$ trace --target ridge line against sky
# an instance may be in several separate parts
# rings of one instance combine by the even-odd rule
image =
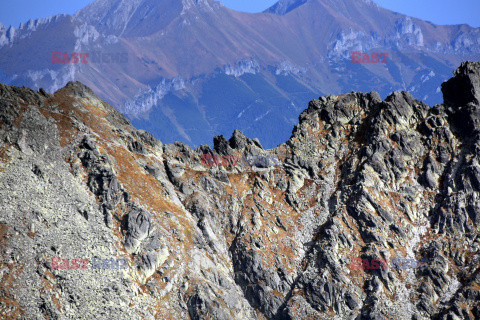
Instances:
[[[480,0],[404,0],[400,1],[396,0],[372,0],[384,8],[437,24],[462,24],[466,23],[474,27],[480,27]],[[21,22],[26,22],[30,19],[46,18],[60,13],[73,14],[93,1],[89,0],[63,1],[65,0],[16,0],[15,2],[11,1],[0,1],[0,22],[7,27],[11,25],[17,28]],[[275,3],[275,0],[220,0],[229,8],[240,11],[253,12],[260,12],[266,9]]]

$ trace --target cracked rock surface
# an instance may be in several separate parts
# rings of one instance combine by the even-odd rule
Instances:
[[[446,103],[430,107],[405,92],[394,92],[383,101],[376,92],[323,97],[309,103],[288,141],[271,150],[264,150],[259,141],[235,131],[230,139],[215,136],[213,148],[204,145],[194,150],[182,143],[164,145],[147,132],[133,128],[126,118],[80,83],[70,83],[53,95],[0,84],[0,318],[5,319],[414,319],[480,319],[480,63],[465,62],[442,87]],[[260,160],[204,166],[202,155]],[[101,267],[92,267],[92,259],[102,259]],[[129,262],[125,268],[118,267],[118,258]],[[400,261],[414,261],[403,268]],[[261,159],[278,159],[272,163]]]

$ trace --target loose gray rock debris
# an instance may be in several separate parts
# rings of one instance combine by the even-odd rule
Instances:
[[[290,139],[273,150],[264,150],[258,140],[247,138],[237,130],[228,141],[224,136],[215,136],[213,149],[205,145],[194,150],[181,143],[164,145],[147,132],[134,129],[126,118],[80,83],[70,83],[53,95],[0,84],[0,318],[5,319],[416,319],[480,319],[480,204],[480,63],[465,62],[457,69],[453,77],[441,86],[446,103],[429,107],[406,92],[394,92],[383,101],[377,93],[351,93],[312,100],[294,128]],[[242,165],[202,165],[203,155],[247,159]]]

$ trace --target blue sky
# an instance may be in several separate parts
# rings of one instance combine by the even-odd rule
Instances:
[[[467,23],[475,27],[480,27],[480,0],[373,0],[380,5],[388,9],[433,22],[437,24],[452,24]],[[7,26],[12,25],[16,27],[22,22],[25,22],[31,19],[47,17],[60,13],[65,13],[72,14],[87,5],[91,0],[0,0],[0,22]],[[236,10],[251,12],[258,12],[262,11],[277,1],[275,0],[221,0],[226,6]]]

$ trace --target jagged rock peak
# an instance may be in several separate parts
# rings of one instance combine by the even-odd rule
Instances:
[[[19,28],[19,29],[24,30],[35,31],[40,25],[49,24],[47,23],[62,21],[64,18],[71,17],[70,15],[66,14],[59,14],[45,18],[33,19],[28,20],[26,23],[20,23]]]
[[[450,79],[442,84],[442,91],[445,103],[451,105],[465,105],[469,103],[472,103],[476,105],[480,105],[480,62],[468,62],[463,62],[459,68],[455,70],[454,77]]]
[[[306,3],[309,0],[280,0],[271,7],[266,10],[265,12],[272,13],[280,15],[284,15],[302,5]]]
[[[210,11],[220,6],[220,4],[212,0],[163,0],[159,1],[149,0],[97,0],[76,13],[76,18],[93,26],[100,32],[118,35],[126,35],[130,34],[135,36],[152,34],[166,27],[179,16],[192,9],[197,8],[205,8]]]
[[[284,15],[300,7],[308,2],[316,2],[322,5],[338,10],[339,8],[343,8],[342,11],[346,8],[360,5],[363,3],[371,6],[378,7],[376,3],[370,0],[361,0],[357,1],[347,0],[280,0],[271,7],[264,11],[266,12],[280,15]]]
[[[444,98],[444,103],[448,108],[449,117],[451,118],[452,127],[458,136],[465,141],[474,141],[480,133],[480,62],[464,62],[454,73],[454,77],[450,79],[442,84],[442,91]]]
[[[184,9],[188,9],[195,6],[202,5],[208,5],[209,3],[209,1],[207,0],[182,0],[182,2]]]
[[[97,97],[93,90],[88,87],[82,83],[78,81],[71,81],[67,83],[65,87],[59,90],[65,90],[69,91],[75,95],[77,95],[81,97],[86,97],[84,96],[89,95]]]
[[[230,139],[228,140],[222,135],[215,136],[213,141],[214,145],[214,150],[220,154],[231,154],[233,149],[245,153],[258,154],[263,152],[263,148],[258,139],[257,138],[251,139],[247,137],[239,130],[235,130]]]

